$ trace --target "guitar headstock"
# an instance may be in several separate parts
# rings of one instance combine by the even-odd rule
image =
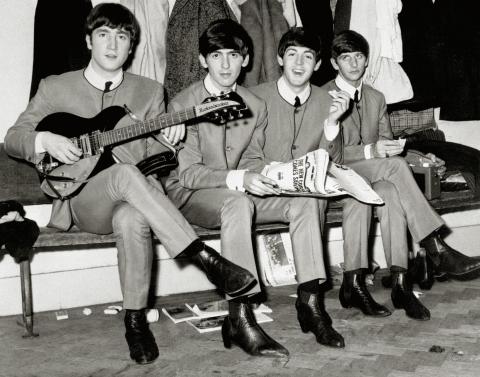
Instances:
[[[235,92],[232,91],[221,95],[206,98],[200,105],[195,106],[195,110],[198,117],[204,118],[213,123],[220,124],[225,124],[226,122],[251,116],[251,113],[241,97]]]

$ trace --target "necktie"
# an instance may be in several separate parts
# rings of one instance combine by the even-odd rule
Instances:
[[[105,86],[104,93],[106,93],[110,91],[110,88],[113,83],[112,81],[107,81],[106,83],[105,81]]]
[[[353,101],[356,103],[360,102],[359,101],[359,91],[357,90],[355,90],[354,97]]]
[[[294,106],[296,109],[301,106],[300,100],[298,96],[296,96],[295,99]]]

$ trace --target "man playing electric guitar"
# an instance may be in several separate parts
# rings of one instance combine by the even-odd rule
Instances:
[[[215,251],[202,243],[186,220],[166,196],[160,183],[152,177],[146,177],[136,168],[135,163],[166,149],[153,137],[144,137],[115,147],[112,154],[117,162],[88,179],[81,189],[67,199],[54,199],[50,225],[65,230],[74,224],[81,230],[99,234],[115,233],[121,286],[124,298],[126,337],[132,359],[141,364],[150,363],[158,357],[159,352],[152,333],[148,327],[145,316],[153,256],[151,234],[152,230],[172,257],[189,256],[194,263],[205,272],[210,280],[231,297],[239,295],[256,283],[254,275],[223,258]],[[139,26],[132,13],[126,8],[118,4],[104,3],[94,7],[86,22],[86,43],[91,52],[91,61],[86,69],[48,77],[41,82],[37,93],[5,137],[5,148],[9,154],[36,164],[42,160],[45,152],[63,164],[74,164],[82,158],[82,151],[65,136],[49,132],[40,132],[35,128],[45,117],[53,113],[66,112],[85,118],[92,118],[105,107],[127,105],[131,117],[141,120],[153,118],[164,112],[163,88],[160,84],[152,80],[124,72],[122,68],[135,46],[139,36]],[[174,145],[184,136],[184,125],[164,129],[163,134]],[[117,123],[117,128],[133,121],[127,116]],[[67,122],[64,127],[73,126]]]

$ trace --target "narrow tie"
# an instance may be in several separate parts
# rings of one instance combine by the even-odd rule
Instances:
[[[294,105],[295,109],[296,109],[301,106],[300,100],[298,96],[296,96],[295,99]]]
[[[107,81],[106,83],[105,81],[105,86],[104,93],[106,93],[110,91],[110,88],[113,83],[112,81]]]
[[[357,90],[355,90],[354,97],[353,101],[356,103],[360,102],[359,101],[359,91]]]

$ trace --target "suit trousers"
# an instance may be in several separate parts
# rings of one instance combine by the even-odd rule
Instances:
[[[383,244],[386,255],[386,259],[390,266],[395,265],[406,268],[408,260],[407,230],[409,230],[415,242],[419,242],[430,234],[444,225],[444,221],[430,205],[414,179],[412,172],[406,161],[401,156],[357,161],[349,164],[350,167],[369,181],[386,204],[375,208],[380,222]]]
[[[284,222],[289,224],[289,232],[291,237],[298,284],[315,279],[326,279],[320,227],[320,213],[324,214],[326,202],[311,198],[293,197],[259,197],[227,189],[215,188],[196,190],[181,209],[188,222],[208,228],[221,228],[221,248],[223,256],[251,272],[258,280],[258,273],[256,268],[252,235],[252,224],[257,224],[273,222]],[[258,284],[244,295],[249,295],[260,292]],[[320,212],[319,205],[325,206]]]
[[[173,259],[198,238],[191,226],[164,193],[162,186],[152,177],[146,178],[135,166],[128,164],[116,164],[92,177],[82,190],[70,201],[73,220],[76,226],[82,230],[98,234],[114,233],[116,238],[116,244],[118,251],[119,274],[124,301],[124,309],[140,309],[146,307],[150,285],[153,254],[151,231],[153,231]]]
[[[345,271],[350,271],[362,268],[368,268],[368,257],[369,237],[372,215],[372,207],[353,198],[349,197],[341,200],[343,206],[342,225],[343,241],[344,263]]]

